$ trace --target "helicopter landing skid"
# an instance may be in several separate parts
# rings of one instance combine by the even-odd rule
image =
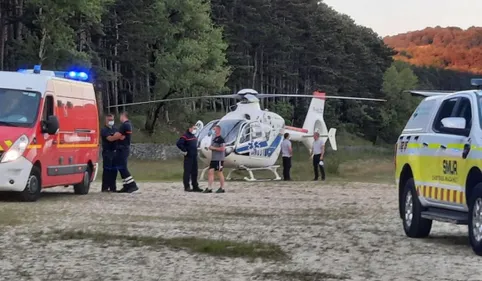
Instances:
[[[253,172],[254,171],[268,170],[272,172],[276,178],[272,179],[261,179],[264,180],[281,180],[281,178],[278,173],[277,170],[280,166],[278,165],[274,165],[276,166],[271,166],[259,168],[248,168],[244,166],[242,166],[238,168],[231,169],[229,173],[226,178],[227,180],[231,180],[231,175],[234,171],[239,170],[244,170],[248,172],[249,173],[249,177],[244,177],[244,180],[252,182],[253,181],[262,181],[260,180],[255,178]]]
[[[244,166],[238,167],[240,168],[232,168],[226,177],[226,180],[232,180],[231,176],[234,171],[244,170],[248,172],[249,173],[249,177],[244,177],[244,180],[252,182],[253,181],[264,181],[269,180],[267,181],[276,180],[282,180],[277,171],[277,169],[281,166],[277,165],[272,166],[259,168],[248,168]],[[256,179],[254,176],[253,171],[259,171],[261,170],[268,170],[270,171],[274,174],[275,178],[273,179]],[[201,174],[199,178],[200,181],[204,179],[205,172],[209,170],[209,166],[202,170]]]

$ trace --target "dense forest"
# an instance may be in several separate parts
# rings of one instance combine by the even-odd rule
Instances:
[[[173,118],[190,119],[206,111],[226,110],[236,101],[200,99],[194,102],[159,103],[126,107],[108,108],[113,105],[188,96],[199,96],[236,92],[243,88],[254,88],[260,92],[309,94],[318,89],[332,95],[384,98],[389,102],[383,103],[330,100],[326,105],[325,118],[330,127],[342,128],[374,142],[393,141],[418,101],[402,91],[410,88],[429,89],[463,89],[469,87],[470,73],[462,73],[422,65],[418,67],[401,62],[394,62],[392,57],[398,53],[386,44],[373,30],[355,24],[352,19],[335,11],[321,1],[313,0],[137,0],[85,0],[71,1],[49,0],[0,0],[0,70],[12,70],[31,67],[35,64],[42,64],[43,69],[69,70],[73,68],[90,70],[102,112],[124,110],[145,115],[144,131],[154,133],[157,125]],[[263,106],[282,113],[289,124],[302,125],[309,100],[302,99],[263,100]]]
[[[482,74],[482,27],[472,27],[466,30],[455,27],[444,28],[440,27],[435,27],[384,38],[384,42],[398,52],[394,59],[402,60],[418,66],[431,66],[465,72],[469,72]]]

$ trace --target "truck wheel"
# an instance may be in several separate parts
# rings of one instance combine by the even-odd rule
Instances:
[[[19,195],[21,201],[28,202],[34,202],[38,200],[40,196],[41,192],[41,174],[40,170],[37,166],[33,166],[30,174],[25,188]]]
[[[91,177],[91,173],[90,168],[87,168],[87,169],[84,173],[83,179],[81,183],[74,185],[74,192],[75,194],[84,195],[88,194],[90,187],[91,180],[90,182]]]
[[[471,246],[475,254],[482,256],[482,183],[480,183],[475,186],[469,199],[469,203],[468,205],[469,209],[468,216],[468,226],[469,238]]]
[[[405,185],[402,200],[400,200],[401,205],[403,225],[405,233],[409,237],[416,238],[420,238],[427,237],[430,233],[432,225],[432,220],[422,218],[421,215],[422,211],[422,207],[417,195],[413,178],[410,178]]]

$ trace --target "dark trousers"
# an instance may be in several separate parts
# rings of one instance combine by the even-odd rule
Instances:
[[[314,179],[317,180],[319,177],[318,169],[320,169],[321,175],[321,179],[324,180],[325,180],[325,174],[324,167],[320,165],[319,164],[321,156],[321,154],[317,154],[313,156],[313,165],[315,177]]]
[[[127,146],[122,148],[118,148],[116,152],[116,162],[119,173],[120,173],[123,180],[123,190],[128,189],[132,187],[137,187],[136,183],[134,179],[130,173],[128,169],[128,160],[130,152],[130,150]]]
[[[291,161],[291,157],[282,157],[283,169],[283,176],[284,180],[291,180],[290,175]]]
[[[115,163],[116,151],[114,150],[108,151],[110,150],[103,150],[102,153],[103,163],[102,186],[102,191],[106,191],[108,190],[112,191],[116,191],[117,168]]]
[[[197,157],[191,157],[185,156],[184,158],[184,162],[183,181],[184,189],[190,189],[190,181],[191,181],[193,189],[197,189],[199,188],[198,179],[198,162]]]

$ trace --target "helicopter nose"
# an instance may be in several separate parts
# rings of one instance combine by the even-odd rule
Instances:
[[[201,143],[200,148],[205,151],[209,151],[208,150],[210,143],[210,137],[206,137],[208,136],[204,137],[201,141]]]

